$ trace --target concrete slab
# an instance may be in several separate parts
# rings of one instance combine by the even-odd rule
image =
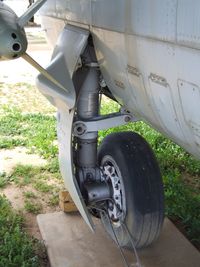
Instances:
[[[62,212],[48,214],[38,215],[37,219],[41,233],[46,245],[51,265],[51,267],[123,267],[123,263],[120,254],[113,241],[108,238],[100,223],[96,220],[97,226],[96,234],[92,233],[82,219],[79,214],[66,214]],[[150,247],[139,251],[139,256],[143,267],[200,267],[200,254],[176,228],[168,219],[166,219],[162,233],[158,241]],[[133,255],[129,251],[125,251],[130,261],[133,262]]]

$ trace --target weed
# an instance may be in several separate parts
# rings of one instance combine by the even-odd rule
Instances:
[[[21,124],[23,120],[22,118],[22,114],[20,112],[17,108],[13,108],[3,107],[1,117],[0,115],[1,131],[1,135],[12,136],[20,135],[22,133],[22,129]]]
[[[55,145],[56,136],[55,117],[49,115],[49,116],[38,113],[30,114],[24,114],[17,109],[13,108],[3,107],[0,113],[0,126],[1,124],[0,132],[0,136],[3,141],[0,142],[0,148],[12,148],[16,146],[27,146],[31,152],[37,152],[41,155],[46,158],[51,158],[56,156],[58,152],[57,145]]]
[[[34,167],[30,165],[24,165],[18,164],[15,168],[11,176],[12,181],[14,181],[17,185],[22,186],[24,186],[29,184],[34,181],[34,176],[41,172],[39,167]]]
[[[26,198],[24,207],[26,211],[34,214],[38,214],[42,209],[42,205],[39,203],[34,203],[31,199],[31,201],[27,199]]]
[[[45,193],[53,191],[53,189],[56,188],[52,185],[49,185],[46,183],[42,181],[36,181],[34,185],[34,188],[39,191]]]
[[[0,176],[0,188],[3,188],[9,183],[10,179],[6,174],[7,173],[1,173]]]
[[[12,174],[9,179],[19,186],[25,186],[29,184],[33,185],[35,189],[43,193],[53,192],[57,192],[58,188],[54,185],[50,185],[46,182],[51,178],[52,179],[56,178],[59,182],[63,182],[60,178],[60,173],[55,171],[57,171],[57,161],[55,160],[52,167],[51,163],[41,167],[37,167],[29,165],[24,165],[18,164],[14,169]],[[54,168],[54,163],[56,164],[55,166]]]
[[[165,193],[166,211],[166,215],[176,221],[178,219],[181,223],[191,241],[193,241],[196,245],[200,244],[200,213],[198,212],[200,208],[200,195],[195,193],[191,188],[185,185],[181,179],[180,173],[176,171],[172,171],[172,173],[167,176],[164,176]]]
[[[23,134],[28,137],[28,147],[32,148],[32,150],[37,152],[41,155],[47,158],[55,157],[57,155],[58,151],[57,147],[54,143],[56,136],[55,117],[53,116],[47,116],[40,114],[26,114],[28,115],[24,115],[24,120],[28,122],[28,127],[24,128]]]
[[[0,140],[0,149],[10,149],[14,148],[18,146],[24,146],[26,145],[26,141],[19,138],[9,137],[2,137]]]
[[[101,104],[101,109],[100,111],[101,115],[105,115],[111,113],[118,112],[120,110],[120,106],[117,102],[113,101],[108,98],[104,96],[103,96]]]
[[[53,206],[57,206],[59,203],[59,198],[58,194],[54,194],[54,195],[50,197],[49,201],[49,205]]]
[[[12,210],[9,202],[4,196],[0,195],[0,256],[0,267],[8,266],[17,267],[21,266],[32,267],[39,267],[39,257],[35,255],[35,247],[38,251],[39,243],[35,240],[34,240],[27,235],[22,229],[23,224],[23,220],[21,216]]]
[[[54,158],[52,158],[46,166],[45,169],[49,172],[55,174],[55,173],[59,173],[59,165],[58,158],[56,157]]]
[[[35,198],[33,199],[37,198],[36,194],[34,192],[30,191],[28,191],[24,192],[24,194],[25,198],[30,199]]]
[[[5,103],[10,106],[15,106],[19,109],[18,110],[27,112],[31,113],[35,112],[34,113],[39,111],[47,114],[48,113],[52,114],[51,113],[55,112],[55,107],[52,106],[42,94],[41,95],[35,85],[30,84],[30,82],[21,82],[13,84],[8,84],[7,82],[1,85],[0,83],[0,92],[1,96],[0,101],[0,106],[6,105],[5,104]]]
[[[24,165],[18,164],[15,168],[12,175],[21,176],[26,176],[31,174],[33,170],[33,166],[31,165]]]

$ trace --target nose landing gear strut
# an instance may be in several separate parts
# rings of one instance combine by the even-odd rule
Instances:
[[[74,164],[76,176],[81,192],[86,204],[95,216],[100,217],[106,230],[113,239],[118,243],[120,247],[126,247],[133,248],[133,242],[136,248],[146,247],[156,240],[161,230],[163,222],[164,212],[163,189],[161,176],[157,162],[151,148],[145,140],[136,133],[130,132],[115,133],[107,136],[103,141],[97,154],[98,130],[105,129],[138,120],[133,117],[124,109],[119,112],[103,116],[99,114],[100,105],[99,96],[101,90],[100,85],[100,73],[93,48],[88,46],[82,57],[82,68],[78,71],[84,73],[84,78],[81,88],[76,88],[78,93],[78,97],[76,109],[76,114],[73,125],[73,142]],[[103,217],[102,208],[107,215]]]

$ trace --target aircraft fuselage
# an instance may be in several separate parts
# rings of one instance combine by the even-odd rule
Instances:
[[[164,0],[147,1],[143,0],[63,0],[49,0],[42,9],[43,21],[44,26],[47,30],[47,34],[54,45],[58,35],[64,24],[71,24],[91,31],[99,64],[107,85],[119,102],[139,118],[145,121],[200,159],[200,76],[198,72],[200,68],[200,22],[199,18],[200,2],[198,1],[177,0],[168,1]]]

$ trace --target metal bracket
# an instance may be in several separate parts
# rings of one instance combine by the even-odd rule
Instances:
[[[126,112],[127,113],[116,112],[118,113],[113,113],[108,115],[100,116],[88,121],[75,121],[73,124],[73,132],[74,136],[83,138],[87,133],[96,132],[100,130],[104,130],[109,128],[116,127],[122,125],[124,125],[130,122],[135,122],[139,120],[130,114]]]

